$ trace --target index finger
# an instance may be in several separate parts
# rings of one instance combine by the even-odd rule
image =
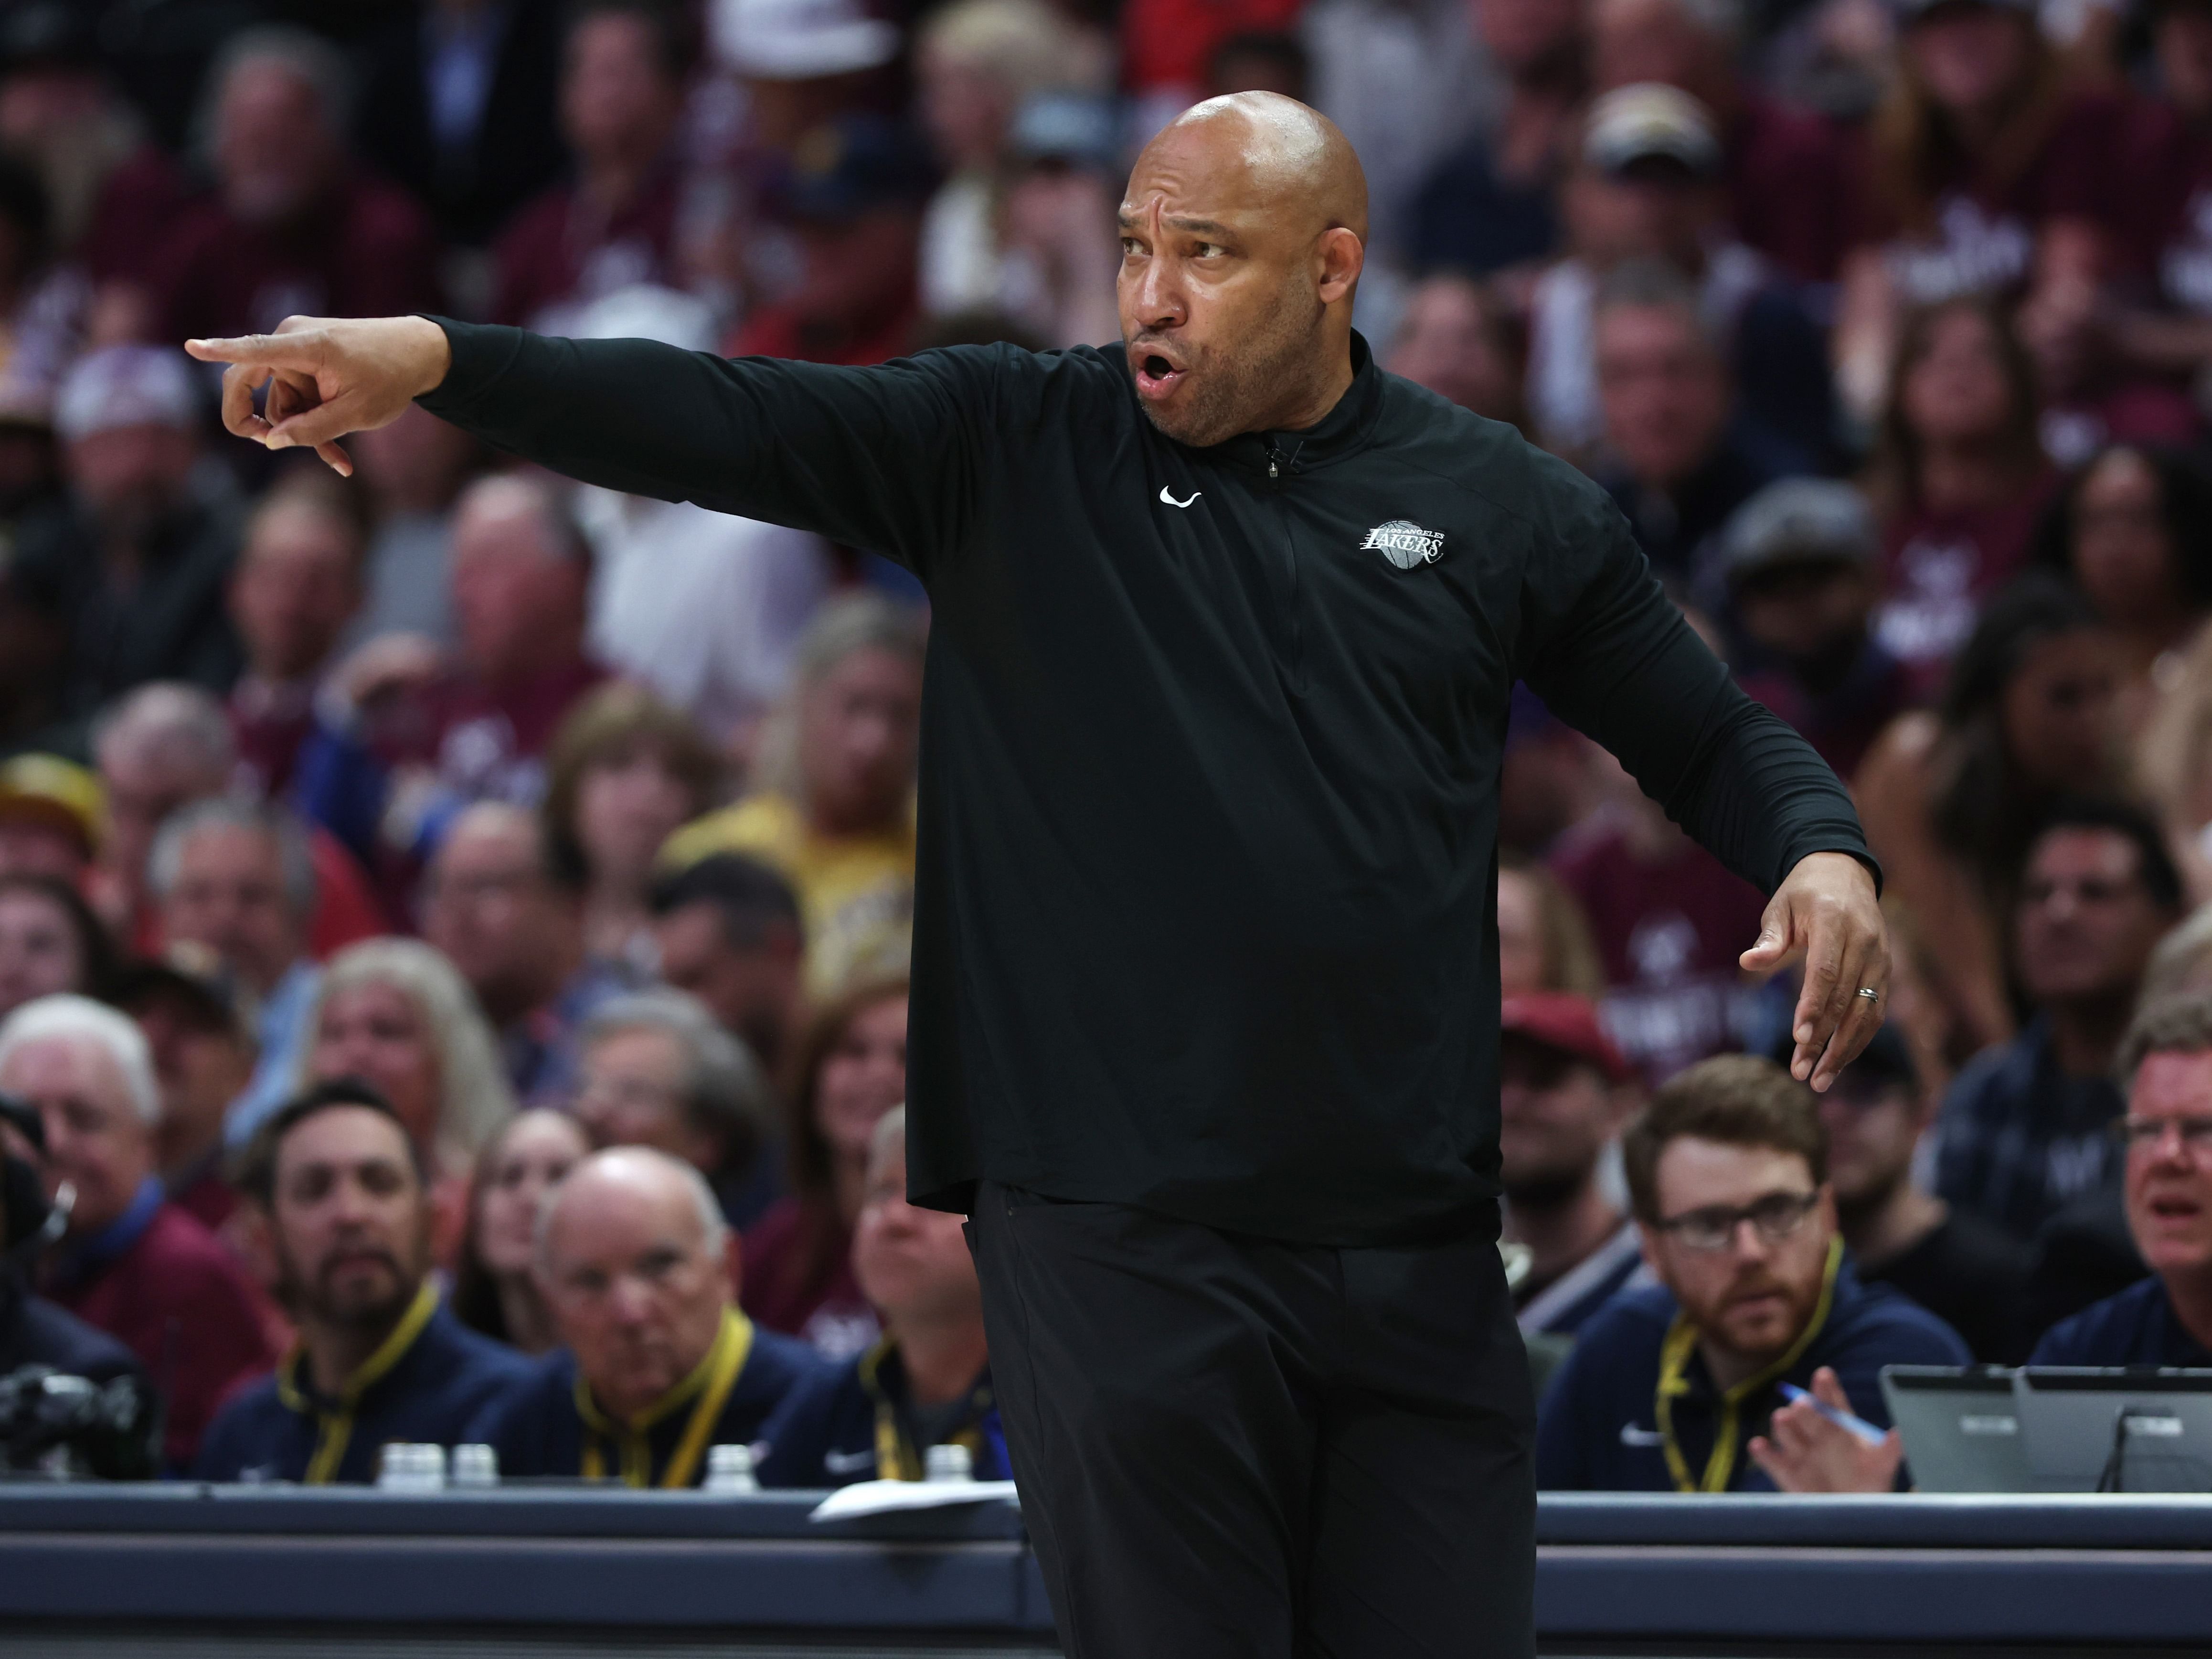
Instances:
[[[276,369],[313,370],[319,362],[319,350],[302,343],[313,337],[303,334],[282,335],[256,334],[242,337],[187,339],[183,345],[187,354],[201,361]]]
[[[1831,1026],[1824,1029],[1822,1023],[1843,962],[1844,943],[1835,918],[1814,914],[1806,929],[1806,951],[1803,980],[1793,1018],[1792,1035],[1797,1048],[1791,1067],[1794,1074],[1798,1060],[1809,1061],[1818,1054]]]

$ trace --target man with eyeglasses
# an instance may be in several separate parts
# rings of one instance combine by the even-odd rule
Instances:
[[[1814,1093],[1772,1061],[1735,1054],[1693,1066],[1661,1089],[1623,1139],[1624,1165],[1644,1252],[1660,1285],[1626,1292],[1589,1322],[1542,1401],[1537,1443],[1540,1488],[1715,1492],[1795,1486],[1764,1442],[1768,1420],[1784,1402],[1784,1384],[1809,1389],[1880,1425],[1885,1422],[1877,1373],[1885,1364],[1965,1364],[1968,1350],[1949,1327],[1893,1291],[1862,1285],[1845,1261]]]
[[[2036,1364],[2083,1366],[2142,1365],[2212,1368],[2212,995],[2190,994],[2161,1000],[2142,1010],[2122,1042],[2118,1073],[2127,1087],[2127,1111],[2112,1127],[2124,1153],[2124,1199],[2129,1229],[2152,1275],[2057,1325],[2043,1337],[2030,1358]]]

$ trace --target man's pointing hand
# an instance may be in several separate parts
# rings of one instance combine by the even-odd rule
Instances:
[[[1803,981],[1793,1019],[1791,1074],[1824,1092],[1869,1040],[1887,1013],[1888,951],[1886,930],[1872,877],[1866,866],[1848,854],[1825,852],[1806,855],[1794,868],[1765,908],[1760,938],[1739,958],[1743,969],[1770,973],[1801,953],[1805,960]]]
[[[342,476],[351,476],[352,464],[337,440],[349,433],[382,427],[398,417],[413,398],[440,386],[452,365],[449,343],[439,325],[420,317],[348,319],[296,317],[287,318],[273,334],[186,341],[185,350],[198,360],[230,364],[222,379],[222,418],[228,431],[272,448],[311,447]],[[264,385],[269,388],[261,413],[254,410],[254,393]]]

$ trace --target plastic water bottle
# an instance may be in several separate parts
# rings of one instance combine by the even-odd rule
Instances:
[[[966,1483],[973,1480],[973,1457],[969,1448],[955,1442],[930,1446],[926,1455],[926,1480],[931,1483]]]
[[[715,1444],[709,1449],[704,1490],[714,1493],[732,1494],[757,1492],[760,1489],[754,1470],[751,1449],[747,1444]]]
[[[497,1488],[499,1483],[499,1472],[495,1450],[490,1445],[483,1443],[465,1443],[453,1448],[451,1462],[451,1483],[453,1487],[479,1490]]]
[[[435,1444],[394,1443],[385,1447],[377,1483],[380,1489],[411,1492],[432,1492],[443,1490],[447,1483],[445,1449]]]

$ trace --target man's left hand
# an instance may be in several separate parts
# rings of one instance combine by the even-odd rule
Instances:
[[[1893,1490],[1903,1455],[1901,1437],[1893,1427],[1879,1443],[1870,1443],[1821,1414],[1811,1402],[1800,1400],[1784,1406],[1771,1415],[1769,1437],[1752,1437],[1747,1449],[1754,1462],[1786,1492],[1887,1492]],[[1851,1405],[1833,1370],[1823,1366],[1814,1375],[1812,1394],[1825,1404],[1848,1413]]]
[[[1739,960],[1747,972],[1771,973],[1801,953],[1805,958],[1803,981],[1793,1021],[1792,1075],[1824,1092],[1879,1028],[1887,1012],[1889,956],[1885,927],[1870,872],[1857,859],[1841,853],[1816,853],[1802,858],[1773,896],[1764,914],[1760,938]]]

